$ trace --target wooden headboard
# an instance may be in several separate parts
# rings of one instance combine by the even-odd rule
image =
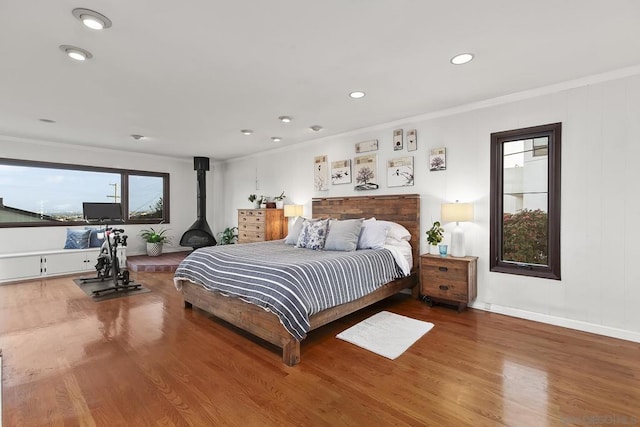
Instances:
[[[376,219],[392,221],[402,225],[411,233],[410,243],[413,249],[413,269],[417,270],[420,247],[420,198],[419,194],[356,196],[317,198],[312,198],[312,218],[325,218],[346,219],[375,217]]]

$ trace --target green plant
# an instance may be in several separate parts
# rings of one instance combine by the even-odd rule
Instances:
[[[284,200],[286,197],[284,193],[284,191],[282,191],[282,193],[278,196],[274,197],[274,200],[279,201]]]
[[[440,222],[435,221],[430,229],[426,232],[427,236],[427,240],[430,245],[436,245],[442,241],[444,234],[444,228],[442,228]]]
[[[534,264],[547,265],[548,261],[548,246],[547,213],[539,209],[533,210],[523,209],[516,213],[503,213],[503,259],[506,261]]]
[[[170,243],[170,237],[164,234],[168,232],[168,229],[163,228],[156,230],[150,226],[148,229],[141,230],[140,235],[147,243]]]
[[[221,245],[233,244],[237,241],[238,237],[237,230],[238,232],[238,227],[228,227],[218,234],[219,242],[218,244]]]
[[[250,202],[254,202],[257,198],[256,194],[250,194],[248,198],[248,199]]]

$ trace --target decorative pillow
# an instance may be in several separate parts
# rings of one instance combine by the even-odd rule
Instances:
[[[89,245],[90,248],[97,248],[101,247],[105,240],[105,228],[85,227],[85,230],[90,230]]]
[[[382,221],[371,220],[367,220],[363,222],[357,245],[357,249],[383,249],[389,226]]]
[[[331,219],[329,224],[324,250],[345,251],[352,251],[356,250],[359,237],[363,222],[363,219],[357,219],[341,220]]]
[[[291,229],[285,240],[285,244],[296,245],[304,222],[305,218],[298,216],[291,227]]]
[[[324,248],[327,232],[329,219],[324,220],[316,220],[314,221],[304,220],[302,227],[296,246],[300,248],[305,248],[309,249],[320,250]]]
[[[67,228],[67,235],[65,244],[64,249],[85,249],[89,247],[90,230],[76,230]]]

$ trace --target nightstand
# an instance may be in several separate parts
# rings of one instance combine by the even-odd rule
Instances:
[[[458,311],[464,310],[477,296],[477,256],[455,257],[424,254],[420,256],[420,293],[428,303],[435,302],[457,305]]]

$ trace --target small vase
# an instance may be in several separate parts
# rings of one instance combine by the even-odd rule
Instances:
[[[153,243],[147,242],[146,247],[148,256],[158,256],[162,254],[163,244],[164,243]]]

